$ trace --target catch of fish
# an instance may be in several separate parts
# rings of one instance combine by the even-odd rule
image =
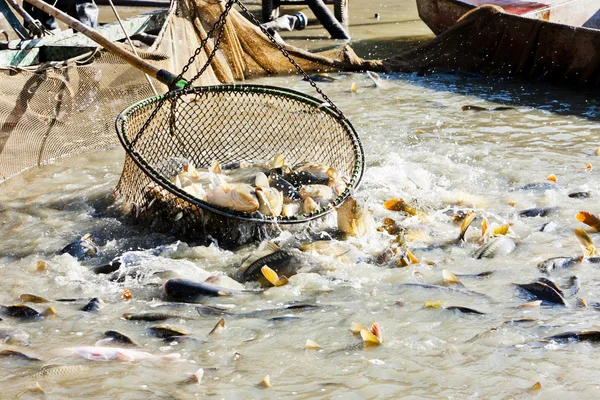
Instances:
[[[196,198],[214,205],[239,212],[256,213],[261,216],[283,217],[293,217],[314,212],[326,207],[347,189],[348,177],[340,175],[334,168],[320,163],[306,162],[298,163],[292,167],[286,164],[285,158],[280,154],[276,154],[268,161],[242,161],[222,166],[215,160],[209,169],[196,168],[192,163],[186,163],[171,180],[175,186]]]

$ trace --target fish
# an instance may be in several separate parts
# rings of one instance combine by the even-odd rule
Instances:
[[[565,332],[548,337],[543,340],[548,341],[556,341],[560,342],[575,341],[581,341],[600,342],[600,331],[568,331],[570,332]]]
[[[274,188],[260,186],[256,189],[255,193],[258,200],[259,206],[258,211],[264,215],[271,216],[277,216],[281,215],[284,203],[283,194]]]
[[[31,361],[42,361],[36,357],[32,357],[18,351],[7,349],[5,349],[0,351],[0,358],[18,358],[22,360]]]
[[[339,230],[351,236],[358,237],[364,236],[373,229],[374,225],[373,219],[371,213],[362,205],[358,203],[356,199],[352,197],[348,197],[337,209],[337,225]]]
[[[308,197],[303,200],[302,206],[302,210],[305,214],[309,214],[319,210],[320,207],[318,203],[314,201],[311,197]]]
[[[583,259],[582,257],[552,257],[541,262],[537,264],[537,267],[541,272],[549,274],[550,272],[555,270],[560,269],[570,268],[577,265],[581,263]]]
[[[78,261],[82,261],[93,257],[97,255],[98,251],[97,245],[94,242],[91,234],[88,233],[80,239],[69,244],[59,251],[58,250],[58,254],[61,255],[66,253],[77,259]]]
[[[169,319],[182,319],[186,317],[177,315],[165,313],[142,313],[138,314],[126,313],[121,316],[126,320],[139,321],[149,321],[147,322],[163,321]]]
[[[368,262],[372,261],[372,257],[369,255],[362,252],[348,242],[335,240],[321,240],[300,245],[299,250],[306,253],[319,254],[317,255],[332,257],[346,264],[355,264],[361,262]]]
[[[571,276],[570,278],[569,276],[568,284],[562,286],[566,289],[570,289],[569,290],[568,294],[565,295],[564,293],[562,294],[566,297],[571,297],[575,295],[579,292],[580,288],[580,284],[579,280],[577,276]]]
[[[113,330],[109,330],[109,331],[104,332],[105,337],[111,340],[109,341],[111,342],[118,343],[122,345],[126,345],[135,346],[137,347],[137,345],[132,339],[125,335],[119,332]]]
[[[544,217],[552,214],[556,212],[561,208],[557,206],[553,206],[551,207],[539,207],[523,210],[518,212],[518,215],[522,217],[538,217],[536,216]]]
[[[584,230],[580,228],[575,228],[575,235],[577,240],[578,240],[583,251],[584,258],[588,258],[598,256],[598,251],[591,239],[588,235]]]
[[[297,273],[299,269],[305,266],[313,264],[312,259],[307,255],[296,249],[283,250],[278,246],[272,242],[267,241],[262,244],[256,252],[244,261],[232,277],[239,282],[244,283],[244,282],[257,281],[264,286],[271,286],[262,273],[261,269],[265,264],[279,275],[289,279],[289,278]]]
[[[257,211],[259,208],[259,202],[257,198],[255,188],[247,184],[238,184],[230,186],[223,181],[220,186],[214,188],[207,193],[206,201],[215,205],[237,211],[251,213]]]
[[[281,215],[284,216],[290,217],[295,216],[304,212],[302,204],[298,202],[294,203],[283,204]],[[315,205],[316,207],[316,202]]]
[[[475,292],[467,289],[455,287],[449,287],[437,285],[430,284],[412,283],[406,283],[394,286],[399,289],[408,288],[417,288],[429,290],[438,290],[442,291],[458,293],[470,296],[475,296],[487,299],[492,299],[488,295],[481,293]]]
[[[463,277],[468,278],[486,278],[492,275],[497,271],[485,271],[480,273],[470,274],[455,274],[455,276],[463,278]]]
[[[449,306],[445,307],[446,310],[457,311],[467,314],[473,314],[483,315],[487,314],[479,311],[471,308],[459,306]]]
[[[30,378],[37,380],[44,378],[72,378],[73,376],[84,375],[88,374],[91,368],[87,365],[59,365],[53,364],[43,366],[39,371],[31,375],[30,374]]]
[[[597,231],[600,231],[600,219],[598,216],[586,211],[581,211],[576,215],[576,219],[581,222],[591,227]]]
[[[537,299],[542,300],[542,302],[566,306],[566,302],[562,292],[555,283],[545,278],[538,278],[538,280],[527,284],[512,284],[525,291]]]
[[[417,215],[417,210],[403,199],[399,198],[397,199],[393,199],[386,201],[383,205],[386,210],[404,212],[413,216]]]
[[[520,191],[529,191],[544,192],[548,190],[556,190],[560,188],[560,186],[554,182],[550,181],[545,181],[543,182],[539,182],[531,183],[514,188],[509,190],[509,192]]]
[[[47,303],[50,301],[46,299],[32,294],[21,294],[19,297],[22,302],[41,303]]]
[[[81,310],[85,312],[96,312],[100,310],[104,307],[104,302],[98,298],[92,298]]]
[[[5,327],[0,327],[0,343],[12,345],[18,345],[25,346],[29,345],[29,341],[30,335],[26,332],[17,329]]]
[[[147,329],[155,336],[161,338],[166,338],[178,336],[184,336],[188,335],[188,333],[180,329],[168,326],[159,326],[153,326]]]
[[[282,322],[296,320],[301,319],[301,317],[291,314],[285,314],[287,315],[278,316],[269,318],[268,320],[274,322]]]
[[[27,320],[37,319],[41,319],[52,313],[48,310],[53,310],[51,307],[42,313],[41,313],[30,307],[23,304],[17,304],[10,306],[0,306],[0,313],[12,317]]]
[[[69,353],[74,354],[86,359],[96,361],[102,361],[117,360],[126,361],[149,360],[159,360],[172,361],[180,358],[180,354],[176,353],[173,353],[161,356],[157,356],[147,352],[131,349],[113,347],[89,346],[81,346],[63,349]]]
[[[196,310],[199,314],[204,316],[209,315],[226,315],[231,314],[228,309],[221,307],[211,306],[205,305],[201,305],[196,307]]]
[[[186,279],[169,279],[164,283],[163,288],[164,293],[167,299],[171,301],[190,302],[194,302],[200,298],[206,296],[230,296],[234,293],[232,290],[212,285],[205,282],[198,282]]]
[[[277,273],[276,273],[271,269],[267,266],[265,265],[261,268],[261,272],[263,276],[272,286],[276,287],[283,286],[289,283],[288,279],[285,277],[279,277]]]
[[[269,177],[269,185],[273,188],[277,190],[282,193],[285,202],[289,203],[302,200],[299,194],[297,188],[293,184],[283,178],[284,177],[274,175]]]
[[[183,384],[200,384],[202,378],[204,374],[204,370],[203,368],[199,368],[196,372],[181,382]]]
[[[569,193],[568,196],[570,198],[587,198],[591,197],[591,192],[587,191],[580,191],[582,192],[577,192]]]
[[[472,257],[476,259],[488,258],[492,258],[498,256],[504,256],[509,254],[515,249],[516,245],[514,241],[510,238],[503,235],[494,237],[486,243],[485,243],[473,253]]]
[[[500,106],[489,108],[479,106],[471,105],[466,105],[461,107],[462,112],[463,111],[473,111],[477,112],[484,111],[503,111],[514,110],[514,107],[504,106]]]
[[[386,86],[386,82],[376,73],[371,71],[366,71],[367,76],[371,79],[375,86],[379,88],[383,88]]]
[[[328,83],[333,82],[337,80],[337,78],[333,77],[326,73],[318,73],[310,76],[310,79],[314,82],[326,82]],[[308,80],[305,78],[303,78],[304,81]]]
[[[465,241],[465,235],[473,221],[476,217],[476,214],[471,212],[464,219],[461,225],[458,237],[455,239],[447,241],[440,243],[434,243],[420,250],[429,250],[438,248],[442,248],[442,249],[462,243]]]
[[[92,271],[96,274],[109,274],[119,270],[122,264],[119,258],[117,258],[108,263],[98,266],[92,268]]]
[[[331,201],[335,199],[335,194],[332,188],[328,186],[324,185],[313,184],[311,185],[306,185],[302,186],[299,190],[300,197],[304,200],[309,197],[317,203],[320,207],[324,207],[328,205]]]

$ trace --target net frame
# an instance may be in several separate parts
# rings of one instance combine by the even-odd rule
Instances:
[[[199,210],[205,210],[220,217],[257,224],[295,224],[308,222],[325,216],[346,199],[359,185],[364,172],[365,165],[364,152],[359,137],[351,123],[342,115],[318,99],[303,93],[289,89],[264,85],[237,85],[202,86],[191,87],[148,98],[129,106],[116,119],[116,129],[120,140],[127,153],[127,157],[133,161],[138,170],[151,180],[159,188],[165,189],[174,198],[162,200],[177,205],[177,210],[190,212],[192,220],[182,218],[183,222],[193,223],[198,222]],[[338,128],[338,135],[334,139],[339,140],[338,149],[345,149],[340,157],[353,160],[350,162],[330,162],[334,157],[329,157],[329,165],[339,168],[339,173],[348,176],[347,188],[330,204],[311,213],[294,216],[259,216],[224,208],[192,196],[174,184],[153,165],[168,158],[164,153],[162,159],[155,153],[143,153],[158,150],[151,147],[149,135],[164,136],[168,127],[171,138],[180,133],[173,124],[173,116],[182,110],[175,110],[173,105],[179,102],[185,106],[191,104],[186,97],[229,93],[258,96],[263,99],[282,100],[286,104],[302,105],[306,108],[297,111],[312,115],[319,115],[328,123]],[[125,168],[119,184],[120,191],[137,192],[138,196],[133,202],[144,219],[154,218],[149,202],[153,203],[154,199],[149,200],[144,192],[153,187],[143,180],[128,176],[136,172]],[[143,119],[139,114],[145,112],[154,114],[152,124],[145,124],[142,131],[136,130],[135,119],[140,123]],[[218,154],[211,154],[202,159],[189,159],[197,167],[208,166],[212,159],[219,159]],[[166,101],[171,102],[171,107],[160,114],[153,105]],[[289,161],[296,162],[300,161],[323,162],[328,158],[306,160],[302,158],[302,151]],[[233,159],[222,159],[218,161],[240,161],[247,158],[246,154],[235,159],[235,155],[230,155]],[[270,156],[275,153],[283,149],[270,149]],[[196,136],[196,140],[207,139]],[[163,206],[158,212],[164,212]],[[248,139],[252,137],[241,135]],[[177,154],[168,154],[172,157]],[[149,159],[155,160],[153,164]]]

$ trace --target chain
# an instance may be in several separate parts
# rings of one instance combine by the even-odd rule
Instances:
[[[194,81],[207,69],[215,56],[224,32],[224,28],[227,16],[236,0],[228,0],[225,9],[213,26],[207,33],[205,38],[201,42],[180,73],[175,79],[174,82],[180,81],[198,56],[205,47],[217,28],[221,26],[221,29],[212,51],[209,55],[205,64],[195,76],[189,81],[185,85],[184,89],[189,88]],[[143,133],[155,118],[159,111],[163,106],[166,100],[171,100],[172,104],[171,108],[173,111],[175,101],[177,97],[172,95],[172,92],[168,92],[162,97],[153,111],[131,142],[130,149],[132,149]],[[170,119],[170,129],[173,133],[173,114]]]
[[[194,77],[185,84],[184,90],[189,88],[207,69],[215,56],[223,36],[227,16],[234,4],[237,4],[250,20],[255,23],[271,42],[287,59],[324,100],[340,119],[344,119],[345,117],[341,110],[328,98],[304,70],[292,57],[287,50],[280,45],[277,41],[260,23],[239,0],[228,0],[224,10],[211,29],[207,32],[206,36],[195,51],[174,81],[175,82],[180,81],[198,56],[202,52],[217,28],[221,28],[219,34],[215,41],[213,49],[207,58],[207,61]],[[177,97],[170,91],[162,97],[153,111],[131,142],[130,147],[131,151],[144,132],[155,118],[159,111],[167,100],[172,101],[171,108],[170,129],[172,135],[174,131],[174,103]]]
[[[273,44],[288,60],[304,78],[328,104],[330,108],[336,112],[341,119],[346,118],[342,112],[322,91],[300,65],[299,66],[286,49],[281,46],[277,41],[260,23],[239,0],[233,0],[239,6],[249,19],[255,23]]]

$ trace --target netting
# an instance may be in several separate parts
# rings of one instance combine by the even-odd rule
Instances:
[[[135,214],[139,219],[152,221],[155,225],[191,237],[212,237],[226,244],[239,244],[264,237],[265,229],[255,229],[253,225],[286,224],[305,222],[324,216],[343,201],[359,183],[364,169],[364,156],[360,141],[352,125],[303,70],[275,40],[268,35],[272,43],[315,88],[325,102],[292,90],[256,85],[231,85],[200,87],[190,87],[190,81],[183,90],[175,91],[143,101],[125,110],[116,121],[119,136],[128,154],[125,167],[117,191],[134,205]],[[334,169],[341,176],[348,177],[347,188],[329,204],[309,213],[292,216],[252,214],[221,207],[194,196],[171,180],[184,166],[209,167],[214,160],[224,164],[246,161],[268,160],[275,153],[282,155],[287,166],[305,162],[318,163]],[[230,0],[208,35],[215,35],[215,46],[207,59],[207,66],[221,41],[227,16],[236,0]],[[249,229],[240,229],[239,224],[245,224]],[[201,68],[192,81],[203,73]],[[198,49],[189,61],[194,61]]]

